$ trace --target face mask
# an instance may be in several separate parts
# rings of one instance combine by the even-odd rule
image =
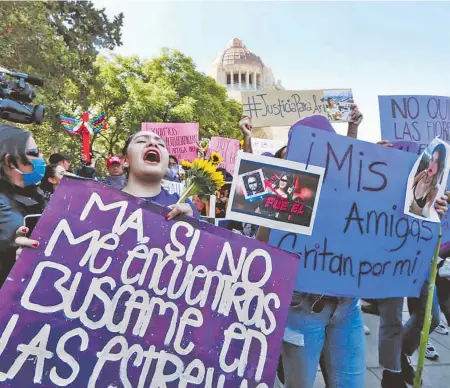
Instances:
[[[22,174],[25,187],[26,186],[35,185],[39,183],[43,178],[45,174],[46,165],[45,160],[41,158],[36,158],[38,159],[34,159],[30,160],[30,162],[33,166],[33,171],[29,173],[25,173],[21,171],[16,168],[16,172],[17,171],[21,174]]]
[[[167,174],[166,172],[166,177],[171,180],[178,178],[178,174],[179,172],[178,167],[169,167]]]

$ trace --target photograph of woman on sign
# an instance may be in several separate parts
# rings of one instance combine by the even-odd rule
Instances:
[[[270,217],[284,222],[288,220],[289,213],[279,210],[283,207],[282,203],[285,199],[290,203],[292,199],[293,187],[294,179],[292,175],[281,171],[276,173],[270,178],[271,186],[269,191],[270,195],[273,199],[274,207],[268,207],[263,205],[268,201],[266,196],[260,206],[260,211],[262,214]]]
[[[447,152],[446,145],[436,138],[427,148],[421,156],[420,161],[416,162],[415,167],[415,174],[409,178],[408,185],[407,204],[409,204],[408,212],[404,211],[408,214],[438,221],[437,215],[434,209],[434,203],[439,194],[444,192],[448,176],[447,159]]]
[[[314,224],[315,212],[320,194],[321,181],[323,174],[323,169],[310,165],[306,171],[303,164],[283,160],[269,159],[271,164],[267,163],[267,158],[261,156],[246,154],[245,158],[241,155],[237,178],[233,181],[226,218],[250,224],[263,225],[283,230],[287,230],[310,235]],[[246,235],[252,235],[249,225]]]
[[[227,183],[222,187],[217,196],[215,204],[215,218],[225,218],[227,208],[229,199],[229,195],[231,188],[231,183]]]
[[[197,210],[201,217],[210,217],[210,208],[211,206],[210,197],[206,198],[208,199],[201,199],[198,195],[194,195],[192,198],[192,202],[195,206]]]
[[[274,189],[275,194],[285,199],[288,199],[292,193],[293,185],[293,179],[292,175],[284,174],[279,178],[279,179],[277,183],[275,184]]]

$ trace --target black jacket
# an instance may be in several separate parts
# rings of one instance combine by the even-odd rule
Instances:
[[[15,262],[16,247],[14,243],[16,230],[20,227],[24,225],[24,216],[31,214],[41,214],[45,206],[45,201],[41,190],[35,186],[31,187],[22,188],[12,185],[8,182],[0,179],[0,288],[7,277],[11,269]]]

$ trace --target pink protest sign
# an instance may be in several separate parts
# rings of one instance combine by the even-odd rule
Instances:
[[[197,157],[198,146],[197,145],[199,133],[199,123],[141,123],[141,130],[146,131],[152,131],[156,133],[164,139],[168,148],[169,154],[174,155],[181,163],[181,159],[192,161]]]
[[[208,149],[208,156],[213,152],[217,152],[222,156],[223,160],[219,167],[225,168],[230,174],[234,174],[234,167],[238,152],[240,148],[240,144],[238,140],[234,139],[225,138],[219,137],[212,137]]]

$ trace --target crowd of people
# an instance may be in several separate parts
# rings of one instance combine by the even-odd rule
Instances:
[[[89,179],[96,179],[116,189],[137,197],[168,207],[167,221],[181,214],[200,218],[197,207],[189,200],[185,203],[177,203],[179,196],[162,188],[162,180],[181,182],[179,161],[168,152],[164,139],[152,132],[142,131],[128,137],[121,156],[113,155],[108,158],[106,164],[108,174],[104,180],[96,177],[94,160],[72,173],[71,158],[61,153],[51,155],[46,162],[31,134],[27,131],[8,124],[0,124],[0,286],[7,281],[9,273],[23,248],[36,249],[40,244],[30,238],[30,231],[24,221],[26,215],[41,214],[64,176],[70,174]],[[354,298],[339,298],[333,296],[294,292],[290,307],[279,364],[277,384],[289,388],[313,388],[319,364],[328,388],[365,388],[365,330],[360,299]],[[408,359],[418,347],[424,318],[425,305],[428,293],[428,281],[423,286],[420,298],[408,298],[410,318],[406,325],[402,324],[402,308],[405,298],[392,298],[371,301],[363,310],[380,315],[379,360],[384,369],[381,385],[385,388],[403,388],[412,383],[414,372]],[[444,252],[441,259],[431,329],[447,334],[446,326],[438,319],[441,308],[449,324],[450,322],[450,271],[445,257],[450,256],[450,252]],[[226,220],[223,226],[234,232],[268,243],[271,229]],[[285,175],[276,182],[275,189],[280,197],[288,197],[294,183],[292,177]],[[356,139],[362,116],[356,106],[352,109],[347,135]],[[250,120],[246,118],[240,124],[244,139],[244,152],[252,152],[251,141],[252,129]],[[447,213],[448,196],[442,196],[436,200],[437,211],[441,217]],[[286,159],[286,146],[270,157]],[[225,191],[218,197],[221,202],[226,203],[229,195]],[[381,141],[379,146],[390,147],[388,141]],[[223,171],[229,183],[233,177]]]

